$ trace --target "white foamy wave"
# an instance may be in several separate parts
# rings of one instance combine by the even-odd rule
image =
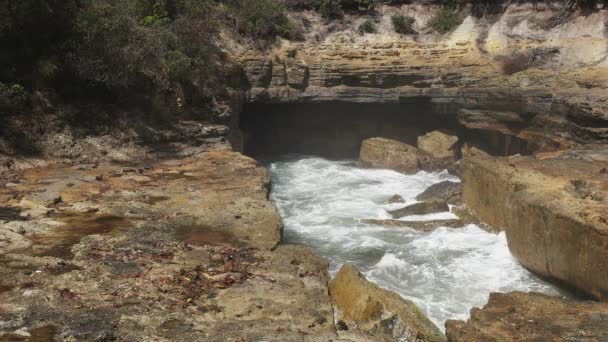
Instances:
[[[330,261],[330,272],[335,273],[344,262],[354,262],[368,278],[383,287],[395,291],[412,300],[441,328],[446,319],[467,319],[470,308],[486,304],[490,292],[520,290],[558,294],[556,289],[528,272],[510,254],[504,234],[491,234],[472,224],[460,229],[441,228],[429,233],[422,233],[405,228],[389,228],[363,224],[360,220],[366,218],[391,218],[386,210],[392,210],[416,202],[415,197],[431,185],[446,180],[459,181],[446,172],[436,173],[419,172],[413,175],[405,175],[387,170],[362,169],[355,167],[351,161],[330,161],[319,158],[301,158],[296,160],[277,162],[270,165],[273,184],[272,196],[285,223],[285,240],[289,243],[299,243],[311,246]],[[452,213],[439,213],[421,216],[409,216],[400,220],[422,220],[455,218]],[[402,196],[407,204],[382,204],[395,194]]]

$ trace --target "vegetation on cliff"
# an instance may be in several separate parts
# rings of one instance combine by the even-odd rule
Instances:
[[[29,91],[53,89],[63,95],[73,98],[84,97],[102,99],[106,102],[127,101],[162,102],[168,98],[188,99],[187,106],[204,107],[215,100],[216,95],[239,83],[239,75],[231,72],[224,48],[225,33],[254,47],[265,47],[279,35],[294,40],[303,39],[303,22],[290,19],[289,10],[311,9],[317,11],[328,20],[340,19],[346,13],[373,14],[377,4],[401,5],[412,1],[394,0],[138,0],[131,1],[109,0],[28,0],[18,1],[0,0],[0,65],[0,107],[18,107],[27,101]],[[450,32],[461,22],[465,14],[483,15],[502,7],[502,1],[478,0],[438,0],[430,3],[440,4],[441,9],[429,24],[439,33]],[[576,8],[591,8],[604,0],[564,0],[564,11]],[[413,33],[411,18],[396,16],[391,19],[398,33]],[[376,27],[371,19],[360,26],[360,32],[373,33]]]
[[[189,104],[203,107],[211,102],[215,92],[220,91],[229,81],[223,72],[227,62],[219,42],[219,32],[233,30],[236,38],[260,42],[271,41],[275,36],[288,35],[293,28],[283,3],[275,0],[261,0],[249,1],[231,0],[219,2],[212,0],[138,0],[134,1],[106,0],[62,1],[42,0],[4,1],[0,5],[0,43],[3,52],[0,56],[0,106],[14,108],[22,104],[28,90],[44,90],[53,89],[66,97],[102,98],[107,102],[133,102],[139,100],[153,102],[168,96],[192,99],[199,102]]]

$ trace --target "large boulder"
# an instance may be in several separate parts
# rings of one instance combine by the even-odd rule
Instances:
[[[608,304],[604,303],[579,301],[550,296],[537,293],[511,292],[513,293],[491,293],[488,304],[482,309],[476,308],[471,310],[471,317],[467,322],[450,320],[446,322],[446,332],[449,341],[456,342],[481,341],[608,341]]]
[[[409,205],[403,208],[395,210],[389,211],[393,218],[401,218],[406,216],[415,215],[423,215],[435,213],[446,212],[450,210],[446,202],[442,200],[431,200],[429,201],[421,202]]]
[[[438,200],[442,200],[450,204],[456,205],[460,205],[462,201],[461,195],[462,193],[462,185],[458,182],[444,181],[432,185],[423,192],[416,197],[416,200],[421,201]]]
[[[608,210],[608,179],[602,170],[608,169],[608,152],[604,147],[596,150],[571,150],[557,154],[534,157],[515,156],[507,158],[466,158],[463,163],[463,202],[479,219],[495,228],[505,231],[511,253],[527,268],[540,275],[553,278],[587,293],[600,300],[608,301],[608,222],[606,214]]]
[[[418,137],[418,163],[420,168],[427,171],[435,171],[450,168],[457,159],[457,144],[459,140],[458,137],[445,134],[438,131],[434,131]]]
[[[396,341],[445,341],[445,337],[441,332],[419,309],[414,303],[403,298],[397,293],[381,289],[376,285],[366,280],[356,267],[350,264],[345,264],[330,283],[330,294],[332,301],[337,308],[338,327],[341,331],[341,337],[353,340]]]
[[[417,149],[412,146],[395,140],[384,138],[371,138],[362,142],[359,161],[361,166],[375,168],[385,168],[408,174],[412,174],[418,172]]]

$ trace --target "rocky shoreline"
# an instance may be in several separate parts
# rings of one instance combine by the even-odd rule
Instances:
[[[347,282],[329,291],[328,264],[309,248],[281,244],[282,226],[280,217],[268,197],[270,188],[268,173],[252,159],[231,151],[227,145],[216,144],[189,156],[175,156],[142,163],[116,164],[80,164],[32,169],[5,174],[0,191],[0,248],[2,252],[0,259],[0,341],[26,340],[47,341],[179,340],[184,341],[321,341],[344,340],[346,323],[353,341],[377,340],[381,335],[387,341],[398,339],[423,317],[414,306],[398,296],[370,285]],[[339,299],[355,290],[361,285],[365,294],[371,286],[375,302],[373,314],[363,307],[351,309],[354,319],[334,321],[334,310],[347,310]],[[391,324],[401,322],[398,330],[382,330],[394,312],[398,312]],[[426,322],[438,341],[445,338],[432,323]],[[367,312],[365,319],[355,316]]]
[[[0,282],[0,341],[29,340],[101,341],[122,340],[239,341],[243,340],[290,341],[391,341],[405,338],[409,341],[439,341],[447,339],[411,302],[366,281],[352,265],[345,266],[330,283],[327,263],[307,247],[281,244],[282,222],[269,198],[270,182],[267,172],[252,159],[232,151],[227,145],[216,144],[192,155],[169,157],[143,163],[73,165],[6,173],[1,187],[0,270],[4,276]],[[481,310],[473,309],[471,321],[446,323],[449,341],[508,340],[514,336],[529,337],[559,328],[557,335],[603,338],[605,304],[514,293],[502,295],[493,294],[487,307]],[[495,193],[474,188],[487,179],[476,174],[485,163],[493,163],[492,169],[500,173],[500,158],[466,158],[463,164],[465,204],[485,220],[488,214],[475,205],[478,194]],[[508,158],[505,167],[537,171],[556,158],[597,166],[603,154],[580,151],[532,158]],[[422,204],[448,200],[459,205],[460,190],[456,183],[444,182],[419,195]],[[518,246],[507,226],[510,246],[525,265],[532,250]],[[546,315],[565,306],[577,314],[556,322],[546,319]],[[463,226],[462,219],[454,222],[422,222],[419,229],[428,231],[440,226]],[[539,319],[534,327],[503,329],[504,322],[527,322],[531,319]],[[586,199],[597,202],[604,192],[586,192]],[[578,193],[588,188],[575,187],[563,190]],[[528,311],[527,305],[533,305],[543,311]],[[435,153],[445,163],[445,155]],[[596,256],[589,256],[589,260],[602,260]]]

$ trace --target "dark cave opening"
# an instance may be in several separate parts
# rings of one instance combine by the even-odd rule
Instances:
[[[333,159],[358,158],[361,141],[373,137],[383,137],[398,140],[416,147],[418,137],[434,130],[438,130],[459,136],[462,143],[468,143],[478,147],[493,155],[530,154],[530,147],[525,140],[493,131],[467,129],[458,122],[457,109],[432,103],[429,97],[409,99],[405,102],[392,104],[332,102],[324,103],[280,103],[266,104],[254,103],[246,104],[240,116],[239,128],[242,135],[240,145],[244,153],[253,157],[272,158],[287,154],[314,155]]]

